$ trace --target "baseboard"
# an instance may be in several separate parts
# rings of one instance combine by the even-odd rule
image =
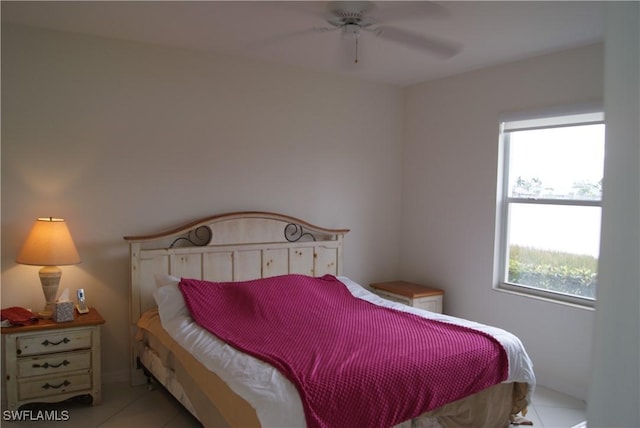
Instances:
[[[583,389],[576,388],[572,386],[565,383],[555,382],[549,379],[542,379],[538,378],[537,385],[559,392],[579,400],[586,402],[587,396],[587,391]]]

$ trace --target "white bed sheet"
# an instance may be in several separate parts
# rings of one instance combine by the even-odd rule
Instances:
[[[162,325],[169,335],[206,367],[215,373],[237,394],[250,404],[255,410],[262,427],[300,427],[306,425],[302,403],[296,387],[276,369],[267,363],[236,350],[196,324],[190,316],[182,295],[177,285],[179,279],[168,277],[158,277],[157,281],[159,286],[154,295],[157,303]],[[383,299],[346,277],[338,277],[354,296],[380,306],[388,307],[427,318],[467,327],[489,334],[502,344],[507,354],[509,365],[509,374],[506,382],[523,382],[529,384],[529,397],[535,386],[535,378],[531,361],[519,339],[507,331],[466,320],[426,311]]]

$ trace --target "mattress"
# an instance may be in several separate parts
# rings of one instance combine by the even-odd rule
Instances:
[[[233,349],[193,323],[180,305],[176,307],[175,302],[180,292],[176,289],[165,289],[173,305],[173,312],[161,303],[162,322],[157,311],[146,312],[139,322],[143,359],[149,364],[166,367],[174,376],[168,375],[159,368],[159,375],[178,398],[207,426],[304,426],[304,416],[299,396],[294,386],[267,364]],[[518,339],[502,330],[438,314],[429,313],[382,299],[342,276],[342,281],[356,297],[418,315],[467,326],[489,333],[501,343],[509,355],[509,383],[500,384],[467,398],[441,407],[414,419],[413,426],[434,427],[451,427],[474,426],[498,427],[507,423],[509,414],[526,409],[527,394],[535,384],[530,361]],[[221,357],[212,361],[208,356],[213,354]],[[154,355],[156,363],[148,363],[155,360],[144,355]],[[163,296],[156,296],[160,304]],[[176,388],[176,382],[182,389]]]

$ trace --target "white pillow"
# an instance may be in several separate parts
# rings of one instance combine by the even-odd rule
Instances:
[[[190,314],[183,296],[178,286],[180,279],[169,275],[156,275],[155,278],[157,288],[153,294],[155,300],[158,307],[159,316],[164,327],[169,323],[180,318],[191,318]]]
[[[156,288],[160,288],[166,285],[172,285],[176,286],[180,283],[180,278],[171,275],[157,274],[153,277],[155,278]]]

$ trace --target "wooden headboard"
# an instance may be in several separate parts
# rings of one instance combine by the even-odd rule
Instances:
[[[155,275],[160,274],[216,281],[240,281],[293,273],[320,276],[326,274],[342,275],[343,238],[349,229],[329,229],[316,226],[296,218],[280,214],[265,212],[235,212],[201,219],[171,230],[151,235],[124,237],[130,248],[130,312],[131,334],[135,336],[136,324],[142,313],[156,306],[153,296],[155,288]],[[135,369],[137,350],[132,349],[132,368]]]

